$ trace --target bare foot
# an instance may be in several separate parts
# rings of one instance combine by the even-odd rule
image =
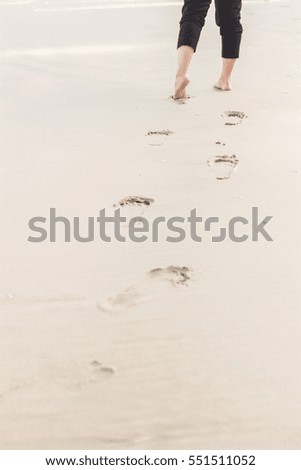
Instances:
[[[188,78],[186,76],[182,76],[180,77],[176,77],[175,88],[175,93],[173,97],[175,99],[183,99],[187,98],[186,92],[186,88],[190,82]]]
[[[220,78],[218,82],[214,85],[214,89],[215,88],[222,91],[231,91],[231,89],[232,89],[228,80]]]

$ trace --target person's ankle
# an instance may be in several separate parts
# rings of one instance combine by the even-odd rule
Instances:
[[[230,78],[232,77],[226,76],[221,75],[219,81],[223,82],[228,83],[230,82]]]

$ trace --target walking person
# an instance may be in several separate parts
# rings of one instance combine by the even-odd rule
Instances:
[[[187,97],[186,92],[186,88],[189,83],[187,75],[190,63],[194,53],[195,53],[201,32],[204,26],[206,17],[212,0],[184,0],[184,5],[182,9],[182,17],[180,23],[180,28],[177,46],[178,54],[178,62],[176,75],[174,99],[183,99]],[[221,75],[214,87],[223,91],[231,91],[230,78],[236,61],[239,56],[240,46],[243,29],[241,23],[241,14],[242,0],[215,0],[215,14],[217,27],[219,25],[222,44],[222,55],[223,61]]]

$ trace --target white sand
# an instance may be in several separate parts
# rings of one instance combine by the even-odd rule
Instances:
[[[219,72],[219,36],[211,13],[192,67],[190,93],[196,97],[182,107],[167,99],[172,90],[180,6],[54,11],[33,11],[30,5],[1,7],[0,24],[1,96],[1,216],[0,445],[2,449],[163,449],[216,448],[298,449],[301,441],[300,314],[301,249],[300,194],[301,170],[299,132],[300,66],[300,0],[245,4],[243,53],[233,81],[233,93],[217,93],[211,87]],[[226,221],[234,215],[249,216],[252,206],[258,206],[262,216],[274,215],[268,227],[275,242],[218,243],[186,241],[182,243],[87,243],[28,243],[28,220],[36,215],[47,216],[51,206],[64,216],[94,216],[104,207],[110,210],[116,201],[131,194],[155,198],[155,203],[143,214],[151,219],[157,216],[185,216],[195,207],[202,216],[219,216]],[[172,265],[190,266],[194,272],[189,285],[174,287],[168,280],[154,279],[147,275],[150,269]],[[239,165],[229,181],[217,181],[206,160],[225,153],[238,155]],[[161,147],[147,146],[146,131],[168,129],[175,131]],[[221,113],[233,109],[243,111],[249,116],[239,126],[225,126]],[[139,207],[123,213],[140,215]],[[59,3],[78,7],[80,1]],[[226,142],[226,147],[215,146],[216,141]],[[44,2],[34,2],[36,9]]]

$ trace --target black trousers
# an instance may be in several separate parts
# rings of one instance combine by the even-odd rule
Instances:
[[[239,58],[239,53],[242,33],[243,29],[241,23],[241,14],[242,0],[215,0],[216,16],[216,23],[219,27],[222,40],[222,58]],[[192,47],[196,51],[197,46],[202,29],[212,0],[184,0],[184,5],[182,11],[182,17],[180,23],[180,29],[177,47],[185,45]]]

